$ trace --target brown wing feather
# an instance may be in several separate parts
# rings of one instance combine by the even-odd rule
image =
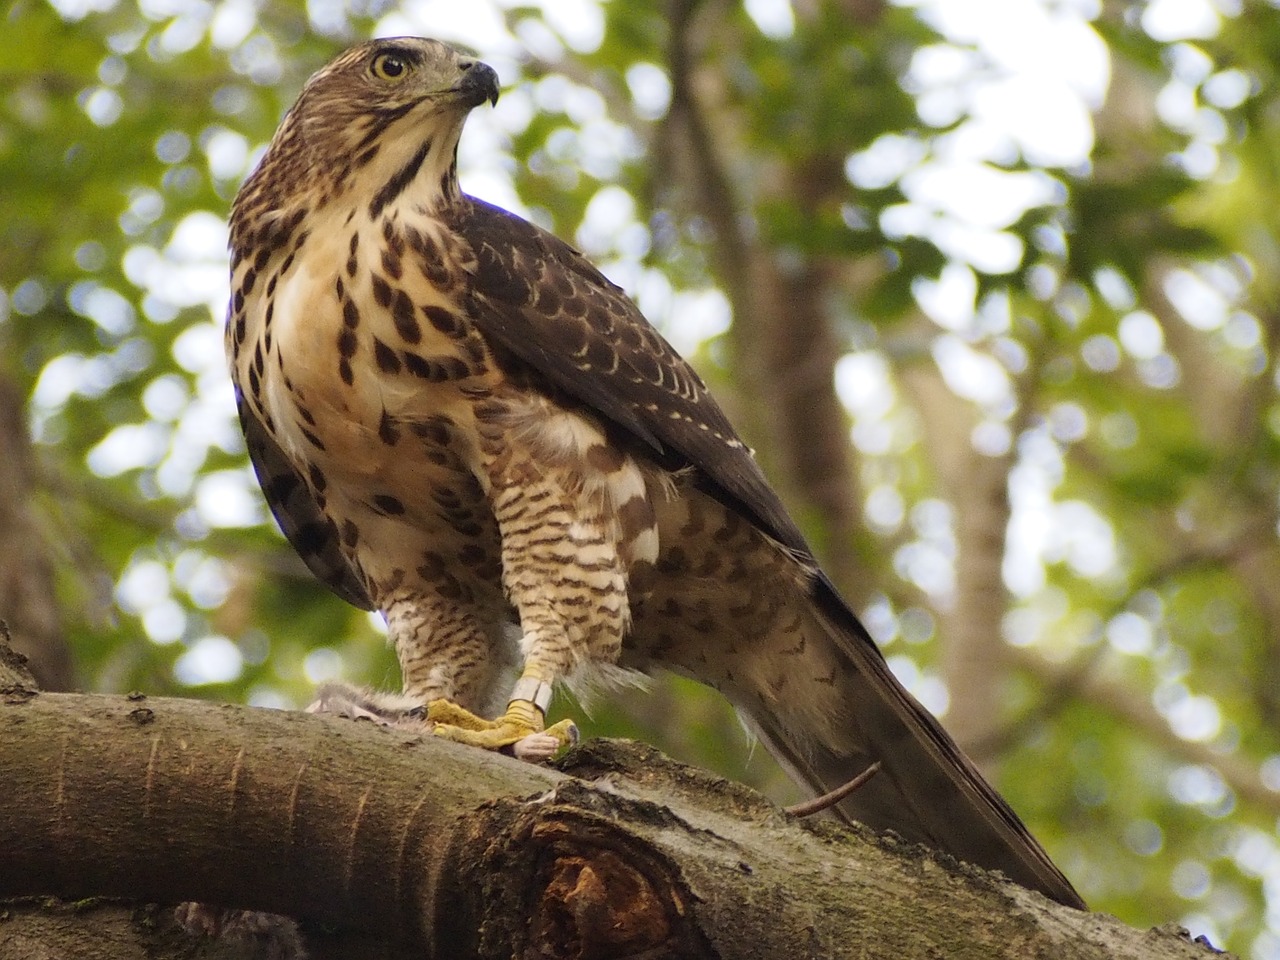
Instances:
[[[479,262],[472,287],[472,316],[486,334],[553,383],[649,446],[665,466],[694,465],[717,489],[712,492],[755,521],[775,539],[808,558],[812,553],[753,457],[695,371],[669,346],[624,293],[578,252],[553,235],[504,210],[469,196],[441,215],[450,228],[470,243]]]
[[[344,600],[361,609],[372,610],[374,606],[361,581],[340,550],[338,533],[331,520],[322,514],[312,497],[309,489],[280,448],[253,414],[237,389],[237,407],[249,455],[269,507],[288,540],[315,576],[326,586]]]

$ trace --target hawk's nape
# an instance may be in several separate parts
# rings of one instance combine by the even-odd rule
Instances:
[[[783,763],[816,792],[837,787],[877,760],[882,771],[841,806],[844,814],[993,869],[1072,907],[1084,903],[1022,824],[935,720],[902,687],[859,622],[828,581],[753,458],[697,376],[616,287],[567,244],[513,214],[466,196],[456,187],[455,150],[468,111],[498,94],[492,69],[436,41],[399,37],[355,46],[311,79],[234,203],[228,349],[249,450],[269,502],[287,536],[317,575],[348,601],[382,611],[403,668],[405,695],[426,707],[436,734],[496,749],[540,732],[552,684],[585,667],[670,668],[718,688],[740,709]],[[502,690],[502,667],[513,660],[523,668],[515,688]],[[481,715],[496,702],[508,705],[495,720]],[[567,738],[565,722],[546,733]]]

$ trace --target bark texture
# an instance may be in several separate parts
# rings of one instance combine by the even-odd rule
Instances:
[[[40,694],[10,683],[0,695],[0,777],[9,792],[0,811],[0,897],[106,897],[142,902],[195,901],[296,915],[309,935],[311,956],[600,958],[657,957],[1195,957],[1210,954],[1176,934],[1133,931],[1108,918],[1068,910],[1000,879],[886,839],[793,820],[747,789],[674,763],[642,745],[596,741],[574,751],[557,772],[433,739],[337,718],[161,699]],[[95,954],[60,954],[40,910],[18,910],[0,925],[0,960],[66,955],[177,957],[161,914],[130,914],[129,928],[155,937],[143,955],[115,945]],[[99,920],[65,915],[60,929]],[[349,938],[342,954],[331,954],[333,936]],[[100,921],[118,930],[121,914],[108,912]]]

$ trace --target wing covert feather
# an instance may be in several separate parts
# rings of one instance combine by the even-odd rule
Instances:
[[[575,398],[642,441],[667,467],[695,466],[725,497],[775,539],[807,558],[812,553],[754,459],[696,372],[647,321],[622,290],[606,278],[577,251],[553,235],[504,210],[469,196],[441,215],[453,231],[469,242],[478,261],[470,295],[472,318],[485,333],[565,393]]]

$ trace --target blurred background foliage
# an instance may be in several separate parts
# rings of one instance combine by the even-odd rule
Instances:
[[[496,109],[474,114],[462,147],[463,188],[522,212],[577,244],[628,290],[712,384],[902,678],[972,751],[1092,904],[1138,925],[1177,921],[1250,958],[1280,959],[1280,416],[1276,356],[1280,327],[1280,9],[1246,0],[907,0],[546,0],[539,2],[156,0],[16,0],[0,34],[0,607],[46,686],[191,695],[271,706],[302,706],[316,684],[334,676],[388,688],[398,681],[378,624],[313,584],[266,517],[239,440],[221,346],[227,204],[306,77],[346,44],[373,34],[420,33],[469,44],[498,69],[506,90]],[[647,738],[676,755],[789,797],[787,786],[722,703],[687,681],[659,677],[650,691],[596,697],[587,730]]]

